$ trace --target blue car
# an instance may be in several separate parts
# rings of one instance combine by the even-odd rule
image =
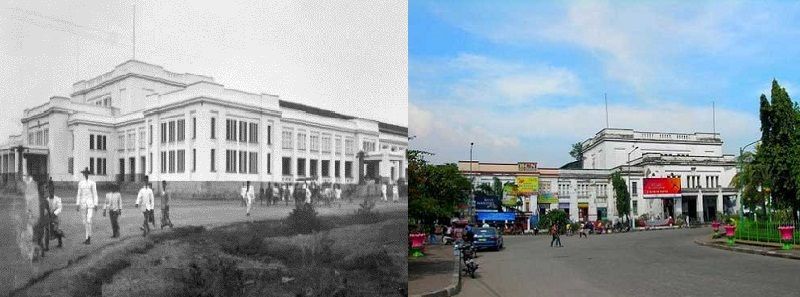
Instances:
[[[486,248],[488,249],[499,250],[503,248],[503,239],[501,234],[494,228],[488,227],[489,228],[484,227],[480,228],[475,228],[473,232],[475,233],[474,240],[474,246],[479,249]]]

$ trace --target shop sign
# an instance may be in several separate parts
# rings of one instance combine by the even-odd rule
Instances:
[[[558,197],[552,193],[551,192],[548,192],[544,193],[540,193],[538,196],[537,202],[540,204],[554,204],[558,203]]]
[[[533,194],[538,191],[539,187],[539,178],[536,176],[516,176],[517,193],[522,196],[529,196]]]
[[[644,178],[643,185],[643,198],[673,198],[681,196],[681,180],[677,177],[671,177],[669,178]]]

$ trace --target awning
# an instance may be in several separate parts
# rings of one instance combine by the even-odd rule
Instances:
[[[558,205],[559,209],[568,209],[570,208],[570,204],[568,203],[559,203]]]
[[[514,221],[516,218],[516,213],[512,212],[481,212],[476,214],[477,220],[480,221]]]

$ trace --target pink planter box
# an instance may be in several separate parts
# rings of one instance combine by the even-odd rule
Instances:
[[[791,241],[793,238],[793,233],[794,227],[792,226],[782,226],[778,227],[779,231],[780,231],[781,239],[785,241]]]
[[[731,225],[725,225],[724,227],[726,232],[726,236],[728,237],[732,237],[734,236],[736,227]]]
[[[425,239],[425,234],[421,233],[416,233],[414,234],[409,234],[409,239],[413,248],[419,248],[423,247]]]
[[[711,224],[713,232],[717,232],[719,231],[720,223],[716,221],[715,221]]]

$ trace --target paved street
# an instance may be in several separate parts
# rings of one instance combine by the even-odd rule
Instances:
[[[800,296],[800,261],[725,251],[696,245],[692,240],[709,232],[707,228],[600,235],[583,238],[562,236],[563,248],[549,248],[550,236],[505,237],[505,249],[499,252],[488,251],[479,253],[478,261],[480,265],[478,279],[465,278],[460,296],[703,296]]]

